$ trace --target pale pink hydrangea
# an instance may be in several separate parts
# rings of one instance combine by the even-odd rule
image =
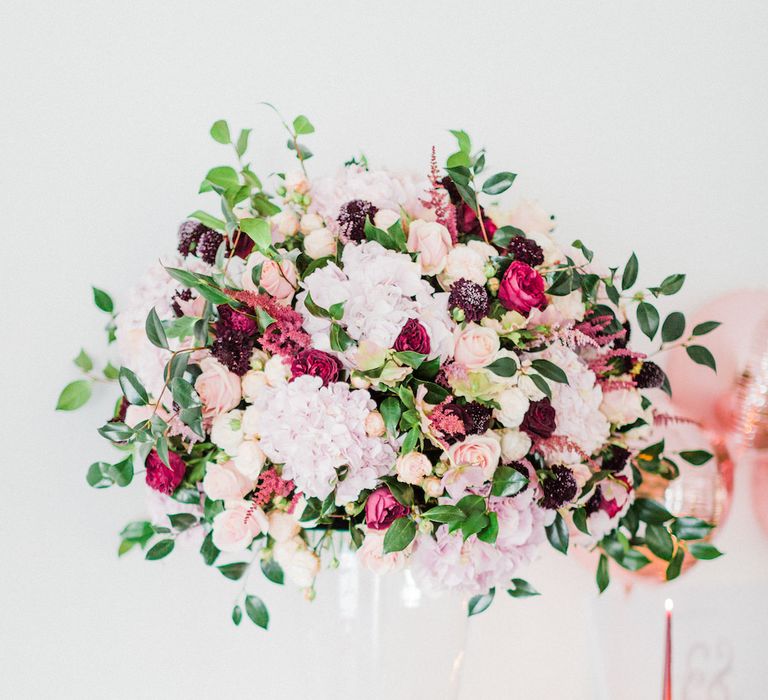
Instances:
[[[428,199],[430,185],[427,178],[405,172],[398,173],[381,170],[367,170],[358,166],[350,166],[339,171],[333,176],[320,177],[313,180],[311,187],[312,202],[308,210],[310,214],[318,214],[325,220],[326,224],[334,233],[338,232],[338,225],[336,219],[342,206],[352,200],[358,199],[370,202],[379,209],[386,209],[398,212],[403,208],[411,218],[434,220],[434,213],[425,207],[422,200]]]
[[[551,521],[553,514],[538,507],[534,502],[535,494],[530,488],[516,496],[504,498],[491,498],[490,507],[497,514],[499,525],[498,537],[494,544],[483,542],[474,534],[465,541],[460,531],[450,534],[447,525],[440,526],[436,533],[436,540],[426,535],[419,536],[413,562],[414,576],[432,591],[451,590],[470,595],[487,592],[491,587],[508,585],[510,579],[520,574],[520,570],[534,560],[540,547],[545,540],[545,526]]]
[[[343,505],[356,499],[363,489],[375,487],[378,478],[393,469],[396,454],[391,444],[383,439],[366,435],[365,423],[367,416],[377,407],[366,390],[351,390],[348,384],[339,382],[323,387],[321,378],[303,375],[288,383],[265,389],[260,399],[265,410],[258,412],[257,431],[261,436],[260,447],[273,463],[283,465],[283,477],[294,481],[299,491],[308,496],[324,499],[335,489],[337,505]],[[346,472],[340,481],[338,475],[341,471]]]
[[[341,269],[334,263],[330,263],[305,278],[302,283],[305,290],[297,296],[297,307],[304,317],[304,327],[311,334],[314,347],[330,352],[330,320],[311,315],[304,303],[308,293],[315,304],[328,310],[333,304],[344,303],[344,311],[341,323],[354,341],[367,340],[383,348],[390,348],[408,319],[415,318],[425,327],[430,337],[431,357],[447,358],[452,348],[452,325],[447,305],[448,294],[435,292],[421,276],[420,268],[408,255],[387,249],[375,242],[366,242],[359,245],[348,245],[344,250]]]

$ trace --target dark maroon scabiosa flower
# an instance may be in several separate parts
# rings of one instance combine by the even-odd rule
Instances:
[[[619,338],[616,338],[613,342],[614,347],[622,349],[627,347],[630,340],[631,334],[631,325],[629,321],[625,321],[622,325],[622,327],[625,332],[623,336]]]
[[[340,361],[334,356],[320,350],[309,348],[298,353],[293,360],[291,364],[292,378],[305,375],[320,377],[324,385],[337,381],[340,372],[342,368]]]
[[[490,426],[492,414],[492,408],[476,402],[471,402],[463,406],[465,417],[466,434],[469,435],[478,434],[476,435],[484,434]]]
[[[602,503],[602,494],[601,487],[598,485],[592,495],[587,501],[585,505],[586,514],[589,516],[593,514],[599,510]]]
[[[661,368],[656,363],[649,361],[643,362],[639,372],[635,377],[635,382],[638,387],[642,389],[656,388],[661,387],[664,382],[665,374]]]
[[[551,436],[554,432],[556,428],[556,411],[547,397],[540,400],[531,402],[523,419],[520,429],[527,433],[530,437],[535,438],[545,439]]]
[[[454,282],[451,288],[448,303],[451,309],[457,308],[464,312],[464,319],[468,322],[475,322],[479,321],[489,313],[490,307],[490,301],[488,293],[485,287],[464,278],[460,278]]]
[[[208,229],[203,224],[197,221],[189,219],[182,222],[178,230],[178,250],[181,255],[185,257],[194,251],[202,233]]]
[[[243,376],[250,368],[250,360],[256,339],[251,335],[235,329],[225,329],[216,338],[211,347],[211,354],[231,371],[239,376]]]
[[[410,351],[428,355],[431,348],[429,335],[423,325],[415,319],[409,319],[404,325],[394,343],[394,350],[399,352],[406,351]]]
[[[378,212],[378,208],[371,203],[365,200],[356,199],[345,203],[340,209],[337,219],[339,225],[341,238],[357,242],[365,240],[365,223],[367,218],[373,221],[374,216]]]
[[[376,530],[385,530],[397,519],[408,515],[408,509],[397,501],[392,494],[388,487],[382,486],[371,493],[366,503],[365,510],[366,525],[370,528]]]
[[[178,289],[171,299],[171,307],[176,317],[180,317],[184,315],[183,311],[178,302],[181,301],[190,301],[192,298],[192,291],[189,289],[184,289],[180,291]]]
[[[211,229],[207,229],[201,234],[195,250],[195,255],[211,266],[215,263],[217,252],[224,238],[221,234]]]
[[[533,267],[544,264],[544,256],[543,251],[539,245],[531,239],[526,238],[522,236],[515,236],[509,243],[508,251],[514,255],[514,259]]]
[[[228,329],[236,330],[250,335],[255,333],[257,329],[257,324],[256,320],[244,314],[237,311],[231,307],[226,305],[222,305],[217,307],[219,318],[217,325],[217,329],[223,332]]]
[[[170,451],[168,454],[170,466],[166,465],[162,460],[157,452],[153,448],[148,455],[145,462],[146,472],[145,480],[149,487],[161,493],[168,495],[172,494],[180,484],[184,476],[186,469],[186,465],[184,461],[177,453]]]
[[[629,450],[616,445],[610,445],[603,454],[602,465],[602,469],[608,471],[617,472],[624,468],[630,455]]]
[[[554,465],[550,469],[551,474],[540,480],[541,487],[543,491],[544,495],[541,501],[541,506],[546,509],[557,509],[567,502],[571,501],[576,496],[578,489],[576,481],[571,470],[564,466],[560,465]]]

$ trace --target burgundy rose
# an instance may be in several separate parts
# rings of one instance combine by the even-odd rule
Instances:
[[[464,234],[482,237],[482,231],[475,211],[468,205],[464,201],[454,183],[449,176],[445,176],[441,181],[442,187],[448,192],[451,202],[455,206],[456,212],[456,222],[458,231]],[[489,217],[485,216],[484,209],[480,206],[480,212],[483,219],[483,226],[489,241],[492,239],[497,229],[496,225]]]
[[[292,378],[304,375],[316,376],[321,378],[325,386],[337,380],[342,366],[339,360],[334,356],[320,350],[309,348],[298,353],[292,361],[291,366]]]
[[[161,493],[168,495],[172,494],[180,484],[184,476],[186,469],[186,465],[183,459],[176,453],[169,451],[168,455],[169,459],[170,467],[163,462],[157,452],[153,449],[148,455],[145,462],[146,472],[145,480],[149,487]]]
[[[507,309],[516,311],[524,315],[528,314],[532,308],[546,308],[547,302],[544,292],[544,279],[540,274],[528,265],[519,261],[513,261],[505,272],[499,287],[498,298],[501,304]]]
[[[411,351],[427,355],[429,354],[431,348],[429,335],[423,325],[414,319],[409,319],[404,325],[394,343],[394,349],[397,351]]]
[[[257,329],[257,324],[256,320],[246,315],[235,310],[231,307],[227,305],[219,305],[217,309],[219,316],[218,326],[222,327],[222,329],[230,329],[239,331],[250,335],[255,333]]]
[[[376,530],[385,530],[397,519],[408,515],[408,509],[397,501],[386,486],[382,486],[371,493],[366,504],[365,510],[366,524],[369,528]]]
[[[556,428],[556,413],[548,398],[544,398],[539,401],[530,402],[529,407],[523,419],[520,429],[527,433],[530,437],[546,439],[552,435]]]

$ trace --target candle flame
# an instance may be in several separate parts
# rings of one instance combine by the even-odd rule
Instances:
[[[673,599],[669,598],[665,600],[665,610],[670,613],[673,609]]]

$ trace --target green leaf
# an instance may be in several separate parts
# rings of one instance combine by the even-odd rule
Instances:
[[[683,548],[679,547],[678,548],[667,567],[665,577],[666,575],[666,580],[672,580],[678,577],[680,574],[685,554]]]
[[[237,172],[231,166],[218,166],[209,170],[204,181],[225,190],[229,188],[239,187],[240,183]]]
[[[662,342],[671,342],[677,340],[683,335],[685,328],[685,317],[683,313],[679,312],[671,312],[666,318],[662,326]]]
[[[676,294],[680,290],[684,283],[686,275],[684,274],[674,274],[665,278],[662,282],[659,288],[660,293],[667,296]]]
[[[607,295],[612,303],[618,307],[620,300],[620,296],[619,292],[613,284],[606,284],[605,287]]]
[[[249,136],[252,130],[248,128],[241,130],[236,143],[235,149],[238,157],[242,157],[247,149]]]
[[[104,377],[110,380],[114,380],[118,378],[119,374],[118,369],[114,367],[111,363],[107,363],[103,370]]]
[[[642,302],[638,305],[637,312],[637,319],[642,331],[649,339],[653,339],[659,327],[659,314],[656,308],[652,305],[646,302]]]
[[[510,357],[503,357],[496,360],[486,367],[486,369],[501,377],[511,377],[517,372],[518,364],[514,358]]]
[[[550,400],[552,396],[550,387],[546,380],[540,375],[536,374],[529,374],[528,376],[533,382],[540,391],[546,395]]]
[[[681,458],[693,465],[698,466],[702,465],[709,461],[714,456],[710,453],[703,450],[696,450],[694,451],[681,451],[679,454]]]
[[[568,384],[568,379],[566,373],[559,367],[550,361],[542,359],[537,359],[532,361],[531,365],[541,375],[550,380],[560,383]]]
[[[123,422],[117,421],[110,421],[100,428],[98,429],[98,433],[103,437],[113,442],[121,442],[129,440],[134,434],[134,430]]]
[[[206,565],[211,566],[219,556],[220,551],[213,543],[213,534],[212,529],[206,536],[200,548],[200,552]]]
[[[593,260],[594,254],[581,240],[577,240],[572,243],[573,248],[580,249],[586,259],[589,263]]]
[[[529,479],[519,471],[512,467],[504,465],[500,465],[496,470],[493,476],[493,480],[491,492],[493,496],[501,497],[512,496],[520,492],[528,483]]]
[[[147,336],[151,343],[157,347],[165,349],[169,348],[165,330],[162,323],[159,318],[153,306],[148,315],[145,324],[145,329]]]
[[[380,411],[383,418],[388,433],[393,437],[397,435],[397,425],[402,412],[400,401],[394,397],[387,397],[382,403],[380,407]]]
[[[706,537],[713,528],[714,525],[698,518],[688,516],[676,518],[671,527],[672,531],[679,539],[686,540],[697,540]]]
[[[337,321],[341,320],[343,318],[345,302],[339,302],[330,306],[328,310],[331,318]]]
[[[461,524],[461,528],[463,536],[465,540],[472,535],[480,532],[486,528],[489,524],[489,518],[487,514],[483,512],[472,512]]]
[[[86,480],[89,485],[94,488],[106,488],[114,484],[113,480],[105,474],[105,468],[111,465],[105,462],[97,462],[90,465],[86,475]]]
[[[514,598],[523,598],[541,595],[533,586],[525,580],[520,578],[513,578],[511,581],[513,588],[507,590],[507,593]]]
[[[558,512],[552,524],[545,528],[548,541],[558,551],[564,554],[567,554],[569,542],[569,535],[567,526],[562,516]]]
[[[416,426],[415,426],[409,430],[402,444],[400,452],[404,455],[414,450],[420,434],[420,429]]]
[[[468,616],[473,616],[481,613],[488,609],[493,601],[495,594],[495,588],[491,588],[487,593],[473,596],[468,603]]]
[[[596,582],[600,593],[604,592],[610,583],[610,577],[608,561],[606,555],[601,553],[596,573]]]
[[[585,534],[590,535],[588,528],[587,521],[587,512],[585,508],[579,508],[574,510],[572,515],[574,524],[577,529]]]
[[[486,194],[495,195],[501,194],[511,187],[516,177],[516,174],[509,172],[500,172],[488,178],[484,183],[481,190]]]
[[[635,283],[637,279],[639,268],[638,260],[635,253],[633,251],[623,271],[621,284],[622,290],[626,290],[632,287]]]
[[[174,401],[182,408],[190,408],[200,406],[200,400],[191,383],[181,377],[176,377],[171,381],[170,385]]]
[[[354,342],[342,327],[338,323],[334,322],[331,327],[330,336],[330,342],[332,350],[339,352],[343,352],[354,343]]]
[[[500,248],[504,249],[508,247],[512,239],[516,237],[525,237],[524,232],[520,229],[507,225],[509,226],[503,226],[497,229],[493,236],[493,244]]]
[[[486,506],[485,499],[481,496],[473,494],[470,494],[460,499],[457,505],[465,514],[467,516],[476,513],[484,513]]]
[[[688,545],[689,552],[697,559],[704,560],[711,560],[720,557],[723,553],[712,544],[701,542],[695,542]]]
[[[313,133],[316,130],[307,117],[303,115],[298,115],[293,121],[293,126],[294,132],[298,135],[304,135]]]
[[[394,357],[402,364],[410,366],[414,369],[418,369],[421,365],[426,357],[426,355],[424,354],[412,351],[399,351],[394,353]]]
[[[269,613],[263,601],[257,595],[247,595],[245,601],[245,605],[246,613],[253,623],[262,628],[267,630],[269,623]]]
[[[235,605],[232,611],[232,618],[234,625],[240,625],[242,618],[242,610],[239,605]]]
[[[190,513],[179,513],[175,514],[171,514],[168,516],[173,528],[179,531],[184,531],[198,524],[198,518],[194,515]]]
[[[79,368],[85,372],[88,372],[93,369],[93,362],[89,355],[82,349],[74,360],[74,364]]]
[[[252,239],[259,250],[263,252],[268,249],[272,242],[272,237],[269,223],[264,219],[248,218],[239,220],[239,227]]]
[[[478,539],[484,542],[491,544],[495,543],[498,535],[499,527],[497,514],[494,512],[490,512],[485,516],[488,522],[486,526],[481,530],[477,534]]]
[[[92,287],[94,304],[101,310],[111,314],[114,310],[114,306],[113,301],[110,295],[104,291],[96,287]]]
[[[414,492],[411,485],[403,483],[393,476],[385,476],[380,480],[388,486],[390,491],[397,501],[402,505],[409,507],[414,504]]]
[[[663,560],[670,561],[674,551],[674,545],[672,537],[666,527],[659,525],[650,524],[646,526],[645,538],[646,544],[652,553]]]
[[[218,566],[217,568],[221,573],[222,575],[231,580],[240,580],[250,565],[246,562],[235,562],[233,563]]]
[[[427,511],[422,513],[422,517],[433,522],[448,523],[460,522],[464,520],[466,516],[462,510],[456,506],[452,505],[436,506]]]
[[[175,544],[174,539],[165,539],[159,541],[148,550],[145,556],[145,559],[150,560],[157,560],[165,557],[173,551]]]
[[[147,404],[149,400],[147,392],[143,385],[134,372],[126,367],[122,367],[119,371],[118,380],[122,391],[128,402],[134,405],[142,406]]]
[[[703,322],[695,326],[692,332],[692,336],[699,336],[707,334],[714,330],[722,324],[716,321],[706,321],[708,322]]]
[[[645,498],[638,498],[635,502],[634,507],[640,520],[649,524],[655,524],[660,525],[665,523],[674,517],[671,513],[658,503],[652,500]]]
[[[282,567],[274,559],[270,558],[271,559],[261,560],[260,565],[262,572],[267,579],[278,585],[283,585],[284,581],[284,573]]]
[[[105,474],[116,484],[120,487],[126,487],[132,482],[134,474],[134,469],[133,456],[131,454],[116,464],[108,464],[105,470]]]
[[[450,133],[456,138],[459,151],[465,154],[469,155],[471,151],[471,140],[468,134],[463,130],[456,130],[450,129]]]
[[[409,518],[403,517],[395,520],[386,531],[383,544],[383,554],[402,551],[411,543],[415,536],[416,532],[416,523]]]
[[[217,120],[212,126],[210,130],[210,134],[215,141],[222,144],[229,144],[231,140],[229,128],[228,124],[226,120]]]
[[[189,215],[189,218],[195,219],[199,221],[209,228],[213,229],[220,232],[226,232],[226,227],[225,222],[201,210],[197,210]]]
[[[710,367],[713,371],[717,371],[715,359],[710,351],[706,347],[697,345],[686,346],[686,352],[691,359],[698,364]]]
[[[91,384],[88,380],[82,379],[71,382],[65,386],[58,398],[56,410],[69,411],[78,409],[86,403],[91,396],[92,391]]]

